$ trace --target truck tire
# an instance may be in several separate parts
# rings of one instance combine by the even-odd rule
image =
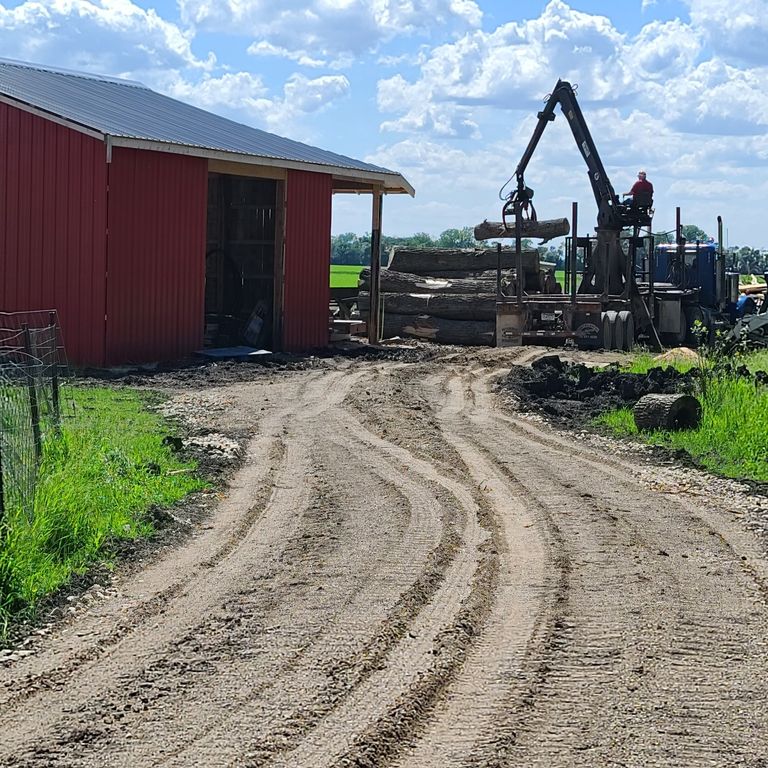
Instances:
[[[633,414],[636,427],[640,430],[652,430],[656,429],[673,430],[695,428],[699,424],[701,416],[701,407],[699,401],[693,396],[682,394],[650,394],[641,398],[633,408]]]
[[[623,338],[623,342],[622,349],[626,351],[631,352],[634,346],[635,338],[635,332],[633,314],[629,311],[625,310],[618,313],[618,320],[622,326]]]
[[[608,312],[604,312],[601,314],[602,326],[602,332],[603,338],[602,347],[604,350],[608,350],[612,349],[613,327],[610,322],[609,316],[614,313]]]
[[[609,319],[609,323],[611,327],[611,350],[616,350],[620,351],[623,349],[624,341],[624,327],[620,320],[616,311],[608,311]]]

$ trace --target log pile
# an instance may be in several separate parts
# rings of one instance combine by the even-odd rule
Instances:
[[[408,336],[449,344],[493,346],[495,339],[495,325],[497,290],[497,266],[500,257],[495,249],[397,248],[391,250],[389,267],[380,272],[380,291],[383,316],[382,333],[383,337]],[[523,289],[527,292],[543,292],[546,280],[537,250],[529,250],[522,253]],[[516,256],[514,248],[503,248],[501,255],[501,290],[505,295],[514,295],[517,290]],[[367,317],[370,306],[370,269],[363,269],[360,275],[358,306],[363,317]]]

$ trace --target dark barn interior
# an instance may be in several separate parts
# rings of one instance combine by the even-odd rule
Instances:
[[[240,344],[269,349],[273,346],[273,308],[275,268],[276,197],[277,181],[218,173],[209,173],[205,300],[205,343],[207,347],[226,347]]]

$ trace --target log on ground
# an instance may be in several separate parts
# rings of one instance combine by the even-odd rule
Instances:
[[[657,429],[674,430],[694,428],[699,424],[701,416],[701,407],[699,401],[693,396],[682,394],[650,394],[641,398],[636,404],[633,409],[634,420],[638,430],[652,430]]]
[[[384,313],[384,317],[382,334],[384,338],[391,338],[397,336],[406,336],[429,340],[437,343],[476,346],[493,346],[495,339],[495,321],[452,320],[424,315],[419,316],[391,314]]]
[[[535,221],[525,220],[521,222],[521,236],[527,238],[541,238],[544,242],[552,238],[568,235],[571,226],[566,218],[556,219]],[[503,222],[485,220],[474,228],[474,236],[476,240],[481,241],[492,239],[511,238],[517,237],[514,225],[506,228]]]
[[[434,276],[441,272],[452,271],[469,273],[489,270],[496,271],[498,264],[498,254],[494,248],[463,249],[427,248],[409,248],[396,246],[391,250],[388,270],[392,272],[403,272],[413,274]],[[523,271],[538,273],[540,268],[538,251],[527,250],[522,252]],[[502,248],[501,269],[516,269],[516,256],[514,248]]]
[[[496,278],[460,278],[455,279],[447,278],[434,278],[427,276],[398,272],[394,272],[388,269],[382,269],[380,273],[380,293],[451,294],[496,294]],[[360,290],[370,290],[370,269],[366,268],[360,272],[359,285]]]
[[[496,294],[400,294],[386,293],[381,295],[385,316],[391,313],[398,315],[428,315],[438,318],[465,320],[496,320]],[[358,307],[361,312],[367,312],[370,305],[369,293],[361,293],[358,298]]]

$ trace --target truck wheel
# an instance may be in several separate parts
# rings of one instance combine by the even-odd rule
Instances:
[[[622,351],[624,344],[624,328],[622,323],[619,319],[617,312],[612,311],[608,313],[609,315],[609,323],[611,327],[611,350],[615,350]]]
[[[610,316],[615,313],[610,312],[603,312],[601,316],[602,324],[602,337],[603,335],[602,347],[604,350],[608,350],[612,349],[613,331],[613,326],[610,321]]]
[[[635,332],[633,314],[629,311],[625,310],[618,313],[618,320],[622,327],[623,335],[623,342],[622,349],[629,352],[633,350],[635,339]]]

